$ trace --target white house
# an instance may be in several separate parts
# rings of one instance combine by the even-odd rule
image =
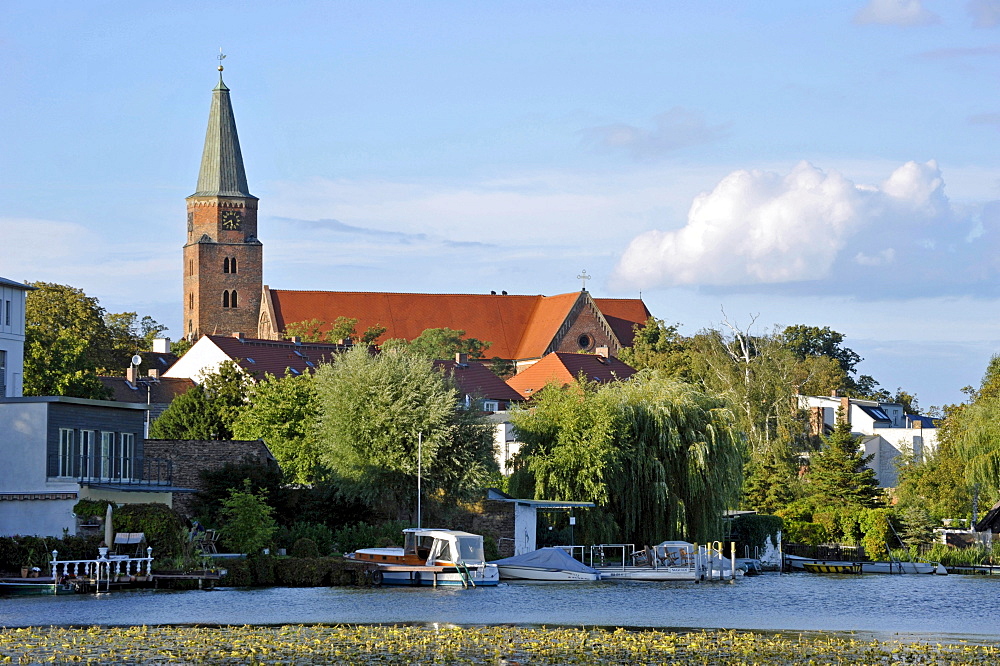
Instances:
[[[842,409],[854,435],[861,436],[865,454],[874,456],[868,466],[874,470],[880,485],[884,487],[895,487],[898,479],[898,457],[903,454],[912,455],[918,462],[937,449],[937,429],[931,417],[906,414],[901,404],[834,396],[801,396],[797,398],[801,408],[808,410],[812,434],[826,434],[831,433],[836,422],[838,410]]]
[[[0,277],[0,398],[21,396],[23,391],[23,351],[25,339],[25,316],[26,294],[35,287]]]

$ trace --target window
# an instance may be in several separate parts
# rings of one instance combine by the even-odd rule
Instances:
[[[484,401],[482,409],[487,412],[495,412],[499,411],[499,401]]]
[[[230,258],[226,257],[224,260],[223,272],[226,273],[230,273]]]
[[[580,348],[585,350],[590,348],[592,341],[591,337],[586,334],[581,334],[578,338],[578,344]]]
[[[133,471],[133,463],[135,451],[135,435],[132,433],[120,433],[120,475],[122,479],[131,479]]]
[[[73,476],[73,441],[74,429],[60,428],[59,433],[58,466],[57,475],[63,477],[68,477]]]
[[[193,260],[189,260],[188,265],[188,275],[194,275],[194,264]]]
[[[229,292],[224,290],[222,297],[222,308],[229,308],[230,306],[229,296]]]
[[[234,274],[237,273],[237,261],[235,257],[233,257],[230,261],[230,272]]]
[[[189,309],[193,310],[194,308],[194,296],[193,292],[189,294]]]
[[[6,397],[6,350],[0,350],[0,397]]]
[[[114,441],[114,433],[108,432],[102,432],[101,437],[99,467],[99,474],[101,478],[111,478],[113,475],[114,449],[113,451]]]
[[[86,430],[80,430],[80,440],[79,455],[81,468],[80,472],[82,476],[87,477],[92,476],[95,471],[95,467],[93,459],[94,455],[94,447],[95,435],[94,431]]]
[[[11,326],[11,301],[6,299],[5,304],[5,326]]]
[[[231,307],[235,308],[238,307],[238,298],[236,290],[233,290],[231,296]]]

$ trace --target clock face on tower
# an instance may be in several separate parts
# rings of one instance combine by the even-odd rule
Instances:
[[[242,214],[238,211],[228,210],[230,211],[224,211],[221,216],[221,225],[224,230],[241,230],[242,226]]]

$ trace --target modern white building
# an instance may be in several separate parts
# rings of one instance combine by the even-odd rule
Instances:
[[[812,434],[830,434],[836,423],[838,411],[842,409],[854,435],[861,437],[865,455],[874,455],[868,466],[874,470],[881,487],[893,487],[897,486],[899,455],[912,455],[915,460],[920,461],[937,449],[937,429],[932,417],[906,414],[902,404],[833,396],[800,396],[798,397],[800,408],[808,410]]]
[[[64,533],[75,534],[77,526],[72,509],[79,499],[103,499],[120,504],[158,502],[171,505],[173,491],[171,468],[169,462],[147,459],[144,454],[145,405],[57,396],[8,398],[0,402],[0,457],[5,462],[0,467],[0,536],[21,535],[60,536]]]
[[[0,399],[7,397],[20,397],[23,393],[23,351],[25,339],[25,317],[26,295],[35,287],[0,277]]]

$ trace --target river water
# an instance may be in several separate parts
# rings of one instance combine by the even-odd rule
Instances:
[[[1000,577],[908,575],[827,576],[802,573],[780,575],[773,573],[732,582],[692,583],[615,582],[593,583],[512,583],[480,589],[426,588],[220,588],[210,591],[139,590],[97,594],[0,598],[0,626],[105,625],[393,623],[475,625],[539,625],[851,631],[898,638],[1000,640]]]

